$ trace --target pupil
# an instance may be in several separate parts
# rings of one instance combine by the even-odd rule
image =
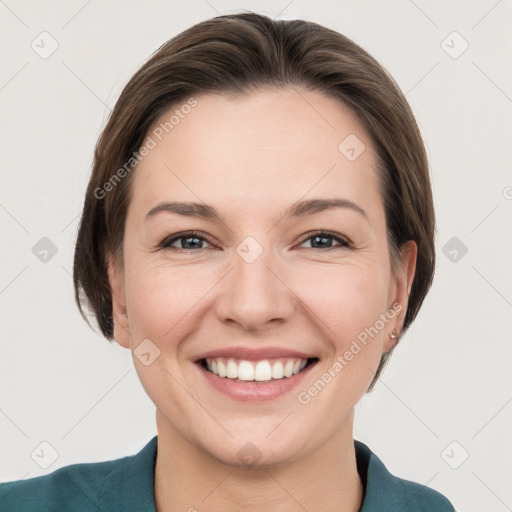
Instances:
[[[182,248],[196,248],[198,247],[194,247],[194,243],[190,244],[188,240],[192,240],[196,241],[200,246],[201,241],[196,237],[187,237],[183,239],[184,241],[182,244]]]
[[[317,240],[321,240],[321,243],[329,247],[332,245],[332,241],[330,244],[330,238],[322,236],[314,236],[315,244]]]

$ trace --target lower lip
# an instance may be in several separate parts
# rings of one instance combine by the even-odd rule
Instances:
[[[232,399],[242,401],[268,401],[279,397],[289,392],[298,386],[303,379],[315,365],[317,361],[314,361],[301,371],[291,377],[262,382],[252,381],[240,382],[236,380],[225,377],[221,377],[208,371],[199,363],[196,363],[208,382],[219,391]]]

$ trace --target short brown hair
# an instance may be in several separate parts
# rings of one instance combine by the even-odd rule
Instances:
[[[406,330],[416,316],[432,282],[435,264],[435,219],[426,153],[416,121],[402,92],[384,68],[364,50],[342,34],[314,23],[301,20],[276,20],[254,13],[244,13],[216,17],[194,25],[162,45],[134,75],[123,90],[96,145],[92,173],[87,190],[76,244],[73,276],[77,305],[85,319],[84,306],[89,306],[104,336],[111,341],[113,334],[112,299],[107,270],[109,257],[122,253],[124,227],[130,196],[131,172],[123,173],[123,179],[112,182],[116,174],[141,146],[152,124],[168,109],[194,95],[209,93],[241,94],[270,87],[292,86],[321,92],[342,102],[354,112],[372,137],[377,154],[391,260],[395,266],[401,245],[408,240],[416,241],[418,249],[416,269],[402,331]],[[369,389],[373,387],[390,354],[385,352]],[[110,182],[107,194],[103,188]]]

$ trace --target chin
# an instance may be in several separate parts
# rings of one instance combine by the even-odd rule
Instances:
[[[304,427],[293,430],[276,428],[279,422],[267,421],[262,428],[255,429],[253,424],[251,428],[230,431],[233,437],[203,448],[217,460],[223,464],[242,469],[268,469],[286,464],[300,457],[306,443]]]

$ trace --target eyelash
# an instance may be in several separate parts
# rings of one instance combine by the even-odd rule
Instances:
[[[171,247],[171,244],[181,239],[191,238],[193,237],[202,240],[211,245],[204,233],[196,231],[189,231],[187,232],[179,233],[165,239],[159,244],[158,248],[169,250],[183,252],[194,252],[202,249],[201,248],[195,249],[186,249],[175,247]],[[299,244],[301,244],[313,238],[322,236],[325,238],[331,238],[340,244],[338,246],[330,247],[324,249],[311,247],[306,249],[315,249],[325,251],[344,248],[353,249],[353,244],[347,239],[334,232],[323,230],[313,232],[309,233],[304,237],[303,237]]]

